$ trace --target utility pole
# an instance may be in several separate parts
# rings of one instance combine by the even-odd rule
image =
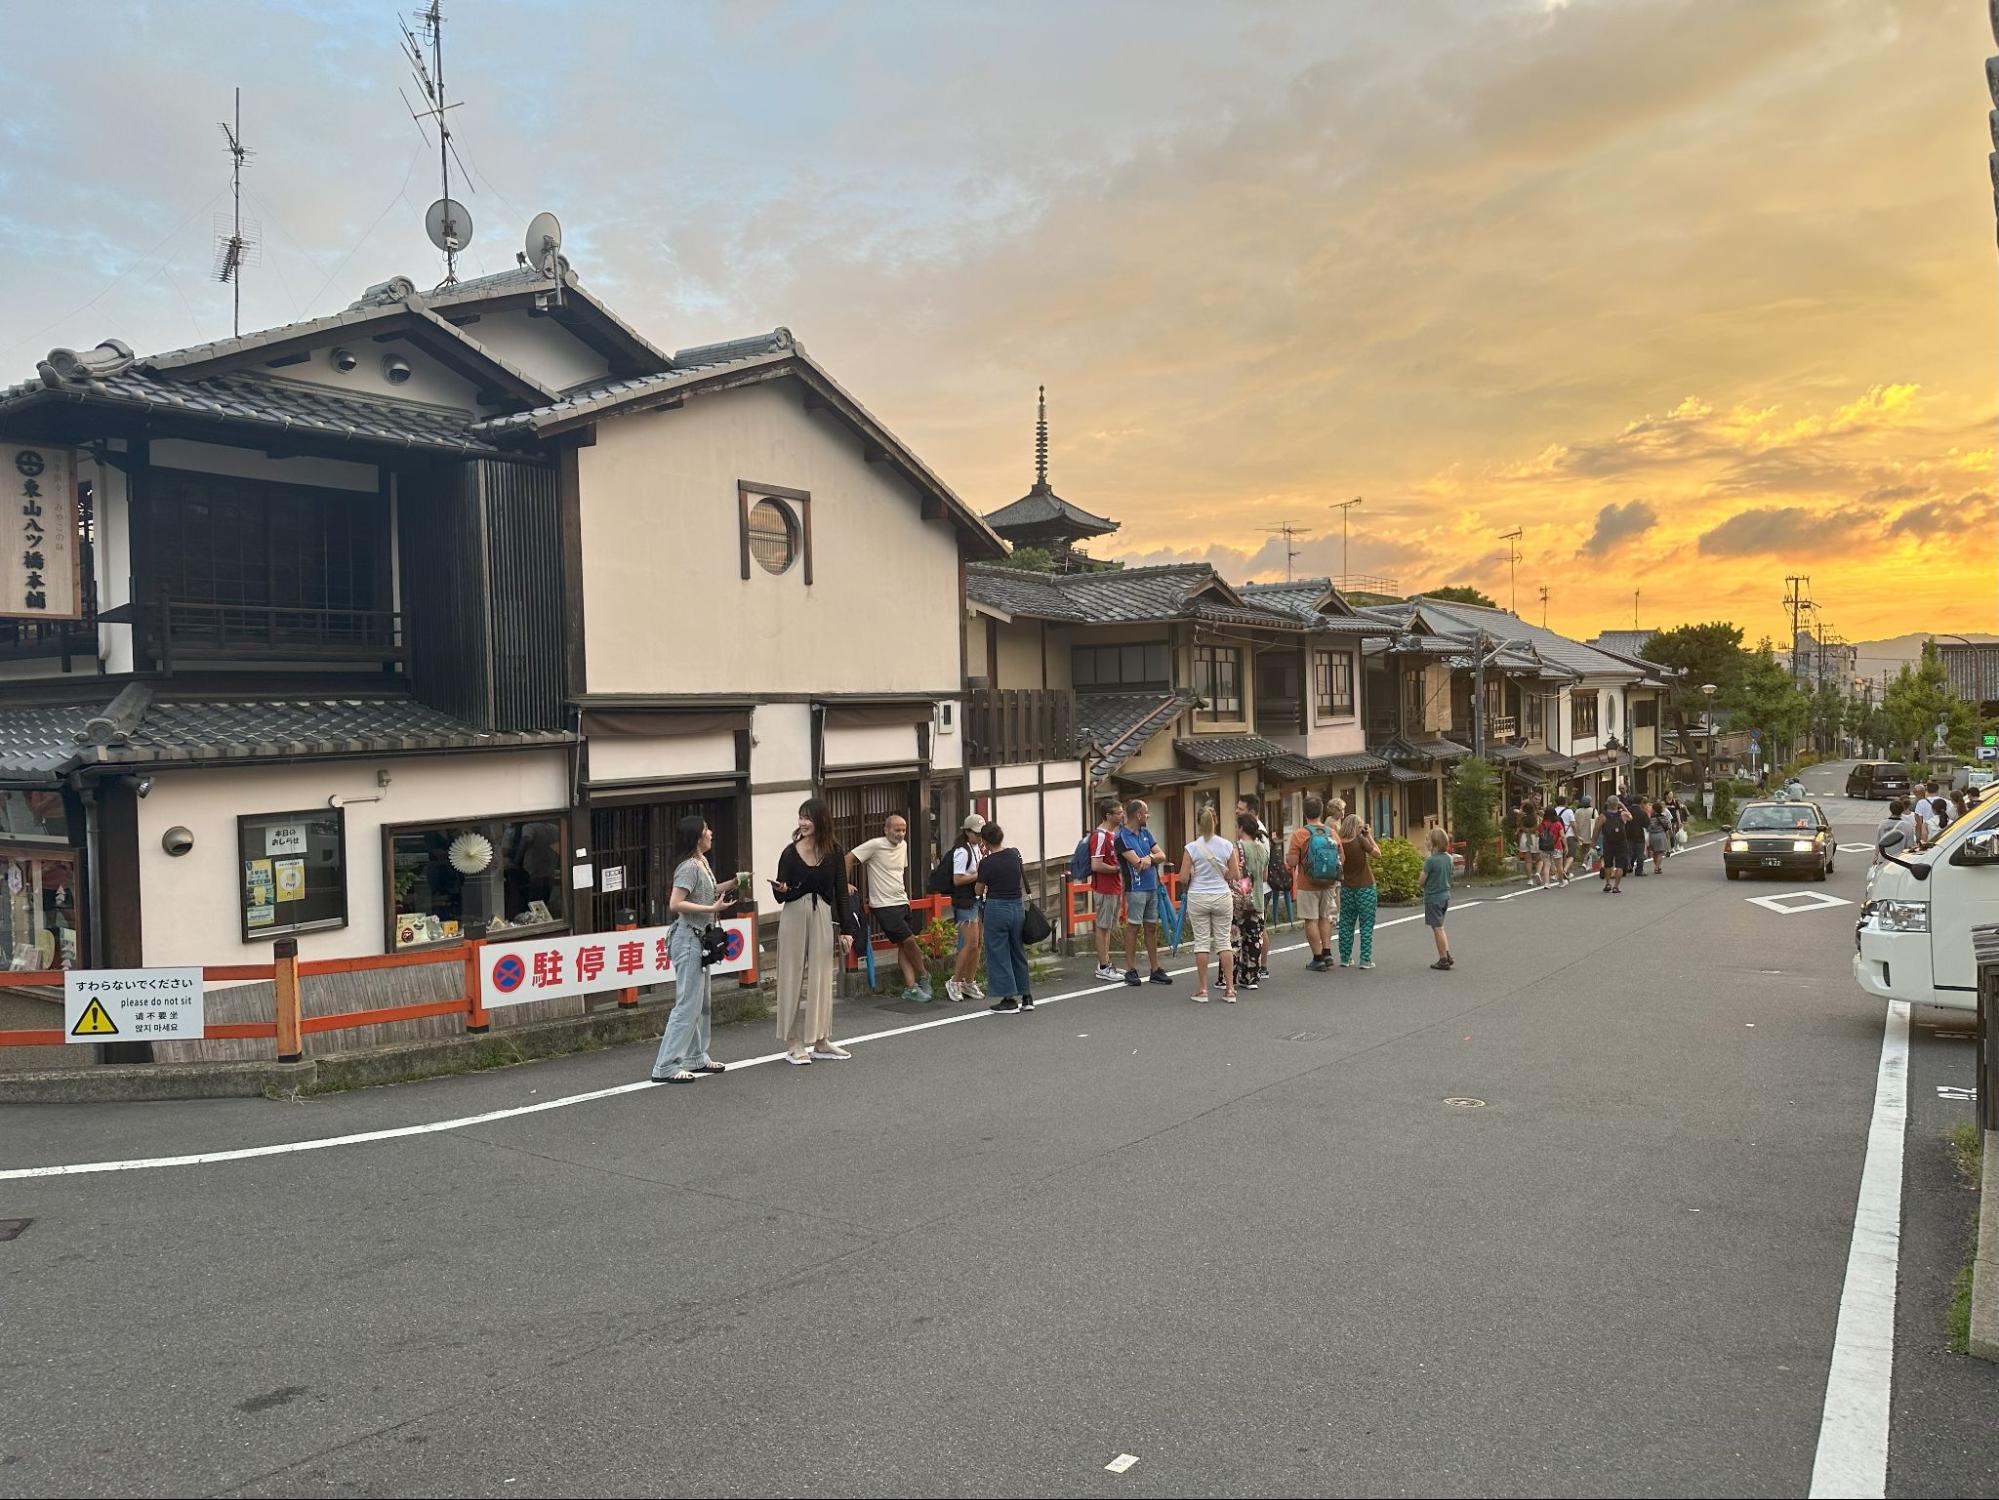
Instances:
[[[1543,608],[1543,628],[1547,628],[1547,620],[1550,591],[1548,585],[1540,585],[1539,590],[1539,598]]]
[[[1501,534],[1500,539],[1507,543],[1507,554],[1509,562],[1510,590],[1510,612],[1517,614],[1517,563],[1521,555],[1516,544],[1523,534],[1522,528],[1516,527],[1511,530]]]
[[[1337,502],[1331,507],[1340,510],[1342,514],[1342,589],[1346,588],[1346,582],[1350,575],[1350,560],[1348,550],[1348,521],[1351,508],[1363,503],[1362,497],[1356,496],[1344,502]]]
[[[1782,603],[1789,610],[1791,625],[1791,665],[1794,684],[1798,681],[1800,675],[1797,653],[1797,641],[1801,615],[1812,607],[1809,597],[1809,577],[1800,575],[1792,575],[1786,577],[1787,593]]]

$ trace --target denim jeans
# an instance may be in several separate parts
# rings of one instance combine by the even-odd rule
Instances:
[[[676,996],[652,1069],[652,1077],[662,1078],[682,1069],[691,1069],[709,1063],[708,1047],[711,1021],[709,971],[701,965],[699,930],[677,920],[669,930],[669,946]]]
[[[984,937],[989,993],[997,999],[1021,997],[1031,992],[1027,959],[1021,934],[1026,905],[1020,900],[1004,900],[988,897],[985,903]]]

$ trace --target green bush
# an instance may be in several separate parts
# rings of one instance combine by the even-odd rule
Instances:
[[[1723,780],[1717,780],[1714,787],[1714,802],[1712,816],[1716,824],[1733,824],[1735,810],[1731,783]]]
[[[1421,889],[1422,854],[1407,839],[1389,838],[1381,841],[1381,855],[1373,862],[1380,900],[1388,902],[1407,902],[1415,900]]]
[[[1452,833],[1464,844],[1475,873],[1492,874],[1504,869],[1504,856],[1495,859],[1495,811],[1499,798],[1498,776],[1492,765],[1482,759],[1470,758],[1460,763],[1452,773],[1448,792]]]

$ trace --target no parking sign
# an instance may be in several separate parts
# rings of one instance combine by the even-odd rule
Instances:
[[[488,1010],[544,999],[653,985],[670,981],[674,975],[669,950],[669,925],[624,931],[556,937],[501,944],[487,944],[481,955],[483,1003]],[[726,935],[724,957],[710,968],[711,975],[752,970],[756,948],[755,917],[745,916],[720,921]]]

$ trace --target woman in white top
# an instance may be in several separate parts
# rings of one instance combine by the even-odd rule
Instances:
[[[1197,973],[1197,989],[1192,998],[1196,1003],[1208,1002],[1208,956],[1211,950],[1218,953],[1224,1002],[1236,1002],[1232,938],[1233,894],[1242,876],[1241,861],[1233,843],[1218,836],[1218,811],[1213,805],[1203,804],[1197,815],[1198,837],[1186,847],[1180,871],[1182,885],[1188,892],[1188,923],[1193,935]]]

